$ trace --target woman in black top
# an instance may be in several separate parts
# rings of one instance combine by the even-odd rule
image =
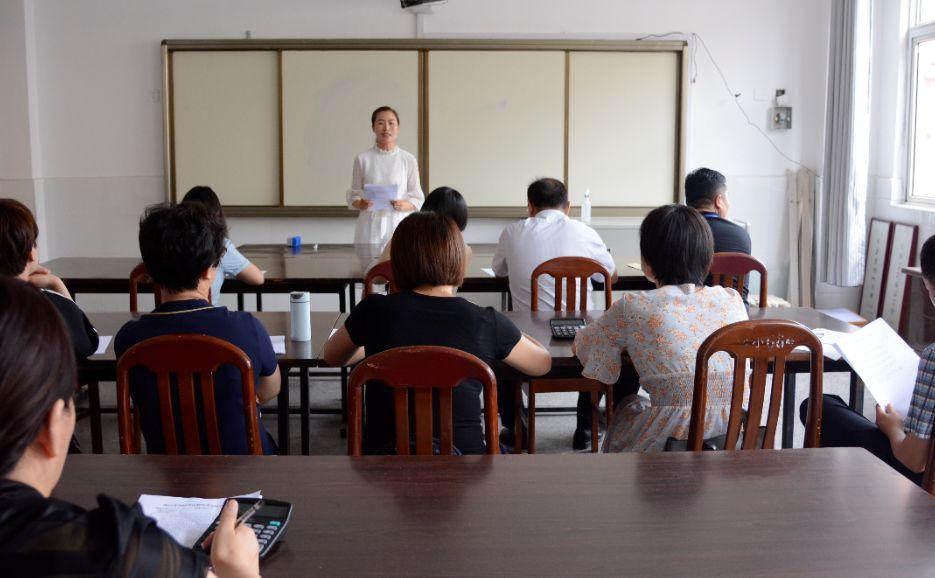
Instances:
[[[38,264],[37,240],[39,232],[35,219],[27,207],[18,201],[11,199],[0,199],[0,276],[19,278],[42,290],[43,294],[52,302],[64,320],[70,336],[75,355],[78,359],[85,359],[96,352],[99,342],[98,334],[93,326],[71,297],[62,280]]]
[[[205,555],[181,546],[143,515],[139,505],[130,507],[104,495],[98,496],[99,507],[90,511],[50,497],[61,476],[75,422],[75,410],[72,398],[75,386],[75,360],[64,326],[51,303],[25,282],[0,277],[0,400],[0,524],[0,574],[7,576],[74,576],[195,577],[212,576],[244,578],[259,577],[258,545],[252,529],[244,526],[234,529],[237,505],[231,500],[222,511],[221,528],[215,535],[210,562]]]
[[[529,376],[544,375],[551,367],[551,358],[547,350],[531,338],[522,334],[510,320],[490,307],[483,308],[453,294],[463,280],[465,265],[465,246],[459,228],[449,217],[433,212],[418,212],[409,216],[398,225],[392,239],[391,258],[394,281],[399,292],[388,296],[372,295],[360,303],[326,345],[324,353],[326,362],[333,366],[345,365],[394,347],[418,345],[435,345],[455,348],[473,354],[489,364],[499,359]],[[480,383],[466,381],[453,390],[453,441],[458,450],[467,454],[484,453],[485,447],[480,418]],[[384,453],[395,448],[393,394],[383,386],[368,386],[366,396],[365,450],[369,453]]]

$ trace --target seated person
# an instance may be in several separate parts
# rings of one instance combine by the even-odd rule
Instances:
[[[627,292],[599,319],[579,331],[575,340],[575,351],[583,366],[583,375],[607,383],[616,383],[621,371],[621,352],[627,351],[639,376],[639,385],[649,393],[649,399],[636,394],[626,395],[617,406],[603,446],[604,451],[662,451],[669,437],[687,440],[694,386],[694,371],[698,347],[709,335],[721,327],[747,318],[746,310],[738,293],[733,289],[703,286],[713,257],[713,241],[710,229],[697,211],[682,205],[665,205],[650,212],[640,227],[641,262],[644,274],[659,287],[650,291]],[[733,365],[726,352],[714,355],[709,366],[708,403],[705,421],[705,439],[725,433],[729,417]]]
[[[442,186],[435,189],[427,196],[420,210],[425,211],[431,211],[443,214],[449,217],[455,222],[462,234],[466,227],[468,219],[468,207],[462,195],[456,190],[446,186]],[[385,261],[390,259],[391,247],[390,241],[384,249],[378,261]],[[465,259],[468,263],[472,256],[472,250],[469,245],[465,244],[466,255]]]
[[[221,289],[225,278],[235,278],[249,285],[262,285],[265,280],[263,272],[239,252],[236,247],[226,236],[224,242],[225,251],[218,267],[218,272],[211,287],[211,304],[219,304]],[[209,186],[195,186],[188,191],[181,201],[184,203],[197,202],[202,204],[220,222],[226,227],[226,223],[218,196]]]
[[[601,263],[611,275],[612,284],[617,278],[615,263],[607,247],[597,232],[587,224],[568,217],[570,205],[565,184],[556,179],[544,178],[531,183],[527,190],[527,206],[529,217],[509,225],[502,231],[492,262],[492,270],[498,277],[508,276],[514,311],[527,311],[531,310],[531,276],[536,267],[553,258],[571,256],[591,258]],[[591,436],[591,407],[589,394],[579,394],[577,407],[577,425],[573,438],[572,447],[577,450],[587,449]],[[514,382],[498,383],[501,419],[507,430],[503,433],[505,441],[514,439],[512,428],[514,421]],[[554,280],[549,276],[540,276],[538,310],[553,311],[555,299]],[[588,284],[589,302],[594,306],[591,288]],[[603,309],[602,300],[596,308]],[[595,281],[604,281],[599,275]]]
[[[354,309],[344,324],[327,342],[324,352],[325,361],[332,366],[341,366],[356,362],[369,355],[400,346],[429,345],[452,347],[472,354],[489,364],[499,359],[527,375],[543,375],[551,368],[551,358],[547,350],[534,340],[522,334],[512,322],[491,307],[482,308],[454,294],[464,277],[464,242],[456,224],[447,216],[432,212],[417,212],[407,217],[398,226],[392,238],[391,260],[393,273],[399,292],[391,295],[371,294]],[[453,390],[453,444],[463,454],[482,454],[486,449],[481,422],[481,384],[475,381],[465,381]],[[394,397],[389,388],[372,384],[366,388],[366,421],[364,433],[364,448],[367,453],[392,453],[395,447]]]
[[[53,303],[66,323],[76,358],[83,359],[95,353],[99,344],[99,337],[94,327],[82,311],[72,299],[62,280],[38,263],[37,237],[39,232],[37,224],[32,214],[27,207],[18,201],[11,199],[0,199],[0,277],[15,277],[25,281],[42,290],[43,295]]]
[[[687,175],[685,182],[686,203],[697,210],[704,216],[710,227],[714,238],[714,253],[735,252],[751,255],[751,238],[743,227],[727,218],[730,205],[727,194],[726,179],[723,174],[709,168],[699,168]],[[742,296],[746,302],[748,292],[748,288],[745,282]]]
[[[203,554],[181,546],[140,511],[138,504],[131,507],[103,494],[98,497],[99,508],[90,510],[50,497],[61,476],[76,418],[73,399],[76,370],[67,331],[54,307],[27,283],[3,277],[0,281],[0,397],[5,401],[0,408],[0,497],[0,567],[4,576],[98,576],[259,577],[258,542],[248,524],[234,529],[238,506],[231,500],[222,512],[220,530],[216,532],[210,560]]]
[[[876,406],[876,424],[870,422],[860,413],[851,409],[839,396],[823,394],[820,443],[822,447],[860,447],[867,450],[917,484],[921,484],[930,448],[935,410],[935,342],[926,347],[921,354],[916,380],[907,416],[902,416],[889,405],[885,407]],[[920,256],[923,281],[930,300],[935,304],[935,236],[931,236],[923,245]],[[800,405],[801,421],[805,422],[808,399]]]
[[[142,258],[153,281],[163,287],[163,303],[152,312],[125,324],[115,337],[115,352],[118,357],[134,345],[149,338],[170,334],[197,334],[213,336],[229,342],[244,351],[252,361],[257,399],[261,404],[277,396],[280,386],[280,373],[269,335],[259,321],[247,312],[231,311],[224,307],[210,305],[208,301],[212,284],[218,272],[217,267],[224,250],[227,227],[201,205],[184,203],[176,206],[157,205],[147,210],[140,221],[139,241]],[[240,374],[233,367],[221,366],[215,376],[215,394],[223,454],[248,454]],[[131,395],[140,412],[142,429],[149,453],[162,453],[164,449],[162,428],[154,376],[142,367],[131,371]],[[260,436],[265,454],[276,453],[275,443],[260,420]],[[180,430],[178,440],[185,439]]]

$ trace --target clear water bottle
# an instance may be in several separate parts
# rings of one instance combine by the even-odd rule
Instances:
[[[584,194],[584,199],[583,203],[581,207],[581,221],[586,224],[590,224],[591,220],[591,209],[592,207],[590,197],[590,190],[587,188]]]

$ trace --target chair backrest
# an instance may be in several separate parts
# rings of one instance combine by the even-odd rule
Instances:
[[[364,279],[363,297],[365,298],[372,293],[372,287],[374,283],[385,281],[387,285],[387,292],[392,294],[396,292],[390,260],[386,260],[373,265],[367,272]]]
[[[725,449],[736,449],[744,416],[743,403],[747,372],[747,360],[751,362],[750,391],[742,449],[756,449],[765,396],[767,372],[772,363],[773,376],[763,449],[772,449],[782,400],[786,359],[796,346],[806,346],[810,352],[810,377],[809,400],[804,446],[810,448],[819,447],[823,364],[821,341],[808,328],[794,321],[771,319],[739,321],[718,329],[707,338],[699,348],[696,361],[688,450],[701,451],[704,443],[705,413],[707,402],[708,368],[709,360],[716,352],[727,352],[733,359],[733,381],[730,414]]]
[[[713,284],[735,289],[742,294],[746,283],[746,277],[752,270],[760,273],[759,307],[767,307],[768,275],[765,265],[756,258],[744,253],[730,252],[714,253],[710,273]]]
[[[379,383],[393,389],[396,429],[397,455],[410,455],[409,389],[413,390],[414,404],[415,445],[416,455],[433,455],[433,391],[437,391],[439,423],[438,436],[440,455],[451,455],[453,446],[452,389],[467,379],[475,379],[483,385],[486,454],[499,454],[496,379],[490,367],[474,355],[452,348],[437,346],[409,346],[390,349],[368,357],[358,364],[348,378],[348,455],[360,457],[362,450],[362,389],[365,383]]]
[[[611,275],[599,261],[584,257],[558,257],[547,261],[536,267],[531,276],[531,311],[538,311],[538,294],[539,284],[538,280],[541,275],[551,275],[555,281],[555,296],[554,311],[562,311],[563,285],[567,285],[566,311],[588,311],[588,287],[591,275],[598,274],[603,275],[604,283],[605,309],[610,309],[612,301]],[[576,301],[578,306],[576,310]]]
[[[152,283],[152,280],[148,273],[147,269],[144,263],[140,263],[131,270],[129,278],[129,289],[130,313],[138,313],[138,283]],[[160,286],[153,284],[153,293],[156,306],[161,305],[162,301],[161,290]]]
[[[181,416],[186,454],[201,454],[203,446],[199,427],[199,412],[203,415],[204,430],[209,454],[216,455],[222,453],[214,392],[214,375],[220,365],[230,365],[240,371],[247,447],[252,455],[263,455],[259,433],[252,363],[248,355],[229,342],[211,336],[186,334],[182,335],[165,335],[145,340],[128,349],[118,360],[116,376],[119,436],[121,453],[140,453],[140,448],[134,430],[134,416],[130,406],[129,379],[130,370],[141,365],[155,374],[159,400],[164,447],[167,454],[179,454],[179,446],[176,433],[173,387],[169,376],[175,376],[177,385],[178,412]],[[196,387],[200,390],[201,408],[196,400]]]

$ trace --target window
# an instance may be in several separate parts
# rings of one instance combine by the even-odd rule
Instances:
[[[910,65],[909,119],[908,126],[908,201],[935,204],[935,0],[915,0],[912,26],[909,31]]]

